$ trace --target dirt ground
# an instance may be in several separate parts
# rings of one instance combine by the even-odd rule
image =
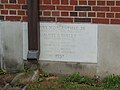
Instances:
[[[0,90],[1,90],[6,86],[4,85],[10,84],[10,87],[7,87],[9,88],[4,90],[22,90],[26,85],[27,87],[27,88],[23,90],[120,90],[120,88],[119,81],[120,77],[118,76],[111,76],[113,77],[109,76],[108,79],[108,80],[106,84],[109,85],[107,84],[113,85],[112,88],[110,87],[111,88],[107,87],[106,89],[106,86],[104,87],[102,82],[97,82],[96,81],[96,79],[91,78],[83,76],[82,77],[79,73],[75,73],[68,76],[63,76],[55,75],[44,73],[39,72],[39,73],[35,75],[35,71],[34,70],[34,74],[32,70],[32,72],[22,72],[14,74],[7,74],[9,73],[4,74],[0,74]],[[33,77],[33,76],[38,77],[34,80],[36,81],[31,81]],[[16,76],[19,76],[21,74],[20,78],[19,78]],[[119,86],[119,87],[115,87],[115,85]],[[16,79],[15,79],[16,77],[18,78]],[[92,79],[92,83],[91,81]],[[98,81],[98,78],[97,80]],[[104,84],[105,86],[105,83]]]
[[[4,85],[10,84],[10,86],[8,88],[10,87],[11,88],[11,85],[13,87],[20,88],[24,87],[28,82],[29,84],[29,81],[33,74],[31,73],[25,73],[19,78],[17,77],[16,79],[16,75],[17,76],[21,73],[10,74],[12,73],[7,73],[5,74],[0,74],[0,90],[1,90],[6,86]],[[13,89],[11,89],[9,89],[11,90]]]
[[[6,83],[10,83],[16,75],[17,74],[1,74],[0,77],[0,89],[1,90],[1,88],[3,88],[4,87]]]

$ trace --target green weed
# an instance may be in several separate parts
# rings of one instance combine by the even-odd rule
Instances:
[[[68,82],[66,83],[70,82],[74,83],[83,84],[91,85],[92,83],[92,79],[90,79],[90,78],[85,76],[81,76],[80,73],[74,73],[72,74],[67,77],[61,78],[61,81],[64,83]]]
[[[39,83],[41,82],[38,82],[33,85],[29,86],[28,90],[120,90],[120,76],[118,75],[110,75],[104,78],[102,82],[99,83],[101,84],[97,86],[93,85],[92,85],[94,81],[94,79],[84,76],[81,76],[80,73],[74,73],[70,75],[65,77],[66,76],[62,77],[59,77],[59,79],[54,81],[51,85],[49,85],[45,84],[48,86],[41,86],[43,85]],[[50,77],[49,76],[49,74],[43,73],[44,74],[40,74],[40,78]],[[41,81],[44,82],[44,81],[45,80]]]
[[[103,79],[103,86],[107,88],[119,88],[120,90],[120,75],[110,75],[106,77]]]
[[[6,74],[8,72],[5,70],[0,70],[0,76],[2,74]]]

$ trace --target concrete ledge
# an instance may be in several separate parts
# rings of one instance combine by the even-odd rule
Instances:
[[[69,74],[71,74],[75,72],[80,72],[81,75],[93,76],[96,75],[96,64],[84,63],[80,63],[66,62],[59,62],[47,61],[43,61],[41,60],[39,61],[41,69],[46,72],[50,73],[63,74],[61,75],[66,74],[64,75]]]

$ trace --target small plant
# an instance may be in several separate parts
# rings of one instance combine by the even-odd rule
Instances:
[[[53,76],[51,74],[43,72],[44,73],[40,73],[39,76],[42,77],[48,77]]]
[[[23,71],[24,72],[30,72],[32,70],[30,68],[25,65]]]
[[[46,78],[54,75],[47,73],[43,72],[39,74],[39,78],[38,78],[37,82],[41,82],[45,79],[43,78]]]
[[[89,78],[85,76],[81,76],[80,73],[72,73],[74,74],[67,76],[69,77],[64,78],[63,77],[61,81],[65,83],[70,82],[74,83],[83,84],[91,85],[92,83],[92,79]]]
[[[0,76],[2,74],[6,74],[8,72],[5,70],[0,70]]]
[[[120,88],[120,75],[110,75],[106,77],[105,77],[103,81],[103,86],[107,88]]]

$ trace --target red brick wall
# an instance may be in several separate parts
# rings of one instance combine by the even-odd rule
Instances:
[[[0,20],[11,21],[27,21],[27,0],[0,0]]]
[[[39,0],[40,2],[40,21],[43,22],[69,22],[86,23],[92,23],[109,24],[120,24],[120,0]],[[20,21],[26,21],[27,19],[27,0],[0,0],[0,20]]]

